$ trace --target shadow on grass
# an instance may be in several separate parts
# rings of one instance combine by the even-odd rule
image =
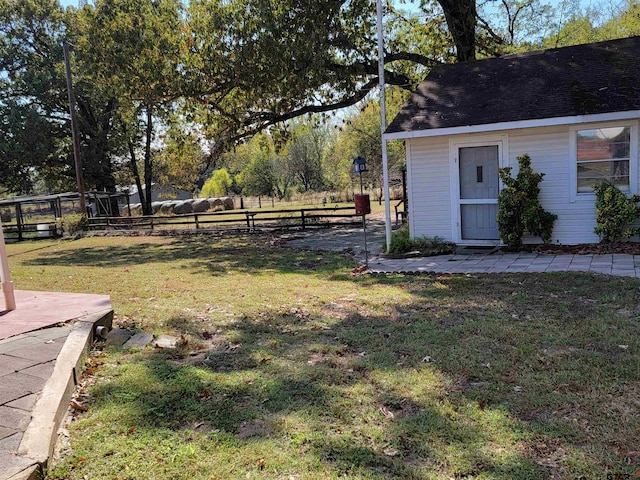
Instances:
[[[92,247],[79,247],[74,243],[68,244],[69,248],[41,253],[37,258],[25,262],[26,265],[39,266],[72,266],[121,267],[125,266],[186,261],[197,271],[205,271],[214,275],[225,274],[229,270],[251,273],[262,270],[273,270],[281,273],[324,272],[351,267],[355,264],[351,259],[338,254],[274,248],[269,245],[270,236],[256,236],[249,237],[215,238],[204,236],[187,237],[171,240],[164,243],[142,243],[124,246]]]
[[[139,373],[95,387],[96,408],[116,400],[127,422],[122,427],[183,429],[203,421],[209,429],[231,437],[250,451],[267,439],[297,455],[313,457],[336,475],[359,475],[365,478],[425,478],[429,472],[459,478],[521,478],[576,477],[599,471],[630,471],[629,461],[612,446],[622,442],[628,450],[640,448],[638,438],[631,433],[640,426],[631,415],[611,425],[611,415],[631,398],[625,388],[638,381],[637,324],[623,310],[636,304],[637,282],[622,280],[603,283],[601,277],[579,276],[569,281],[564,275],[424,278],[353,279],[360,286],[403,284],[413,293],[412,302],[389,306],[384,314],[364,314],[354,307],[341,321],[320,316],[292,321],[268,311],[260,320],[240,320],[222,330],[233,331],[233,344],[222,342],[202,362],[179,364],[166,357],[166,351],[144,355],[130,367]],[[617,342],[626,342],[630,349],[617,347]]]
[[[214,441],[221,457],[227,450],[238,456],[269,455],[282,461],[267,472],[254,463],[239,462],[234,477],[278,478],[296,469],[306,478],[349,476],[368,479],[423,478],[490,478],[494,479],[597,478],[612,472],[631,475],[637,467],[626,453],[640,451],[639,420],[637,401],[639,369],[638,281],[590,275],[558,274],[537,275],[413,276],[350,277],[338,275],[349,261],[336,256],[278,250],[252,242],[243,245],[201,239],[109,249],[84,249],[48,253],[33,262],[52,265],[87,264],[98,266],[188,260],[197,271],[254,271],[272,269],[281,273],[315,271],[362,292],[335,314],[325,299],[308,317],[297,318],[265,308],[250,318],[241,317],[218,327],[211,350],[197,357],[174,360],[167,351],[144,350],[136,354],[124,354],[116,376],[93,387],[90,415],[108,417],[117,437],[146,435],[158,442],[169,431],[176,435],[189,429],[197,433],[190,441],[203,448]],[[185,318],[172,318],[166,325],[194,336],[199,331]],[[104,447],[93,444],[95,458],[105,455]],[[106,414],[115,410],[119,413],[115,420]]]

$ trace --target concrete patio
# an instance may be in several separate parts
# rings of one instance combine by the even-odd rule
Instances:
[[[15,290],[16,310],[4,311],[4,301],[0,299],[0,480],[23,480],[39,478],[41,468],[49,459],[55,442],[57,430],[82,369],[84,359],[93,340],[96,324],[110,327],[113,313],[109,296],[65,293],[25,291]]]

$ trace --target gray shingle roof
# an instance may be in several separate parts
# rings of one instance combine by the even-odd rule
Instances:
[[[581,45],[435,67],[419,86],[387,129],[386,133],[406,132],[560,117],[640,110],[640,36],[617,40]]]

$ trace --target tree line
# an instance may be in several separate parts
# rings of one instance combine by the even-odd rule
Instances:
[[[0,0],[0,191],[2,195],[75,189],[62,48],[63,39],[73,45],[73,70],[85,181],[89,189],[114,191],[118,185],[137,184],[145,213],[150,213],[151,185],[153,181],[191,190],[217,171],[225,167],[230,188],[285,197],[293,192],[342,187],[347,180],[351,161],[354,155],[366,156],[374,170],[381,156],[374,92],[378,82],[374,0],[189,0],[99,0],[79,8],[62,8],[57,0]],[[386,80],[391,88],[389,111],[393,112],[433,65],[542,48],[638,34],[638,3],[632,0],[584,10],[577,0],[566,0],[554,8],[541,0],[417,0],[409,5],[399,1],[385,2]],[[394,166],[402,163],[402,148],[393,146],[389,156]]]

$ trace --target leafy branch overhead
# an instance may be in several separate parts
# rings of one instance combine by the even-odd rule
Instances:
[[[73,186],[73,170],[61,43],[66,37],[74,46],[73,71],[87,187],[113,191],[123,169],[150,195],[152,180],[174,177],[166,159],[185,159],[174,147],[181,144],[191,153],[199,144],[203,152],[197,152],[200,178],[223,154],[251,136],[304,115],[322,115],[363,102],[378,85],[375,2],[371,0],[195,0],[97,0],[79,9],[61,7],[57,0],[0,0],[0,152],[7,162],[0,164],[0,191],[27,192],[43,185],[50,190],[63,190]],[[411,91],[433,65],[576,41],[585,38],[639,33],[635,3],[607,22],[599,19],[597,30],[576,11],[552,9],[541,0],[507,0],[483,2],[472,0],[421,0],[406,8],[403,0],[385,2],[385,78],[388,85]],[[165,155],[155,155],[154,150],[176,131],[178,137],[192,135],[198,142],[176,142]],[[35,149],[28,141],[32,137],[47,138]],[[188,165],[189,178],[194,177],[193,165]],[[19,182],[11,172],[22,172]]]

